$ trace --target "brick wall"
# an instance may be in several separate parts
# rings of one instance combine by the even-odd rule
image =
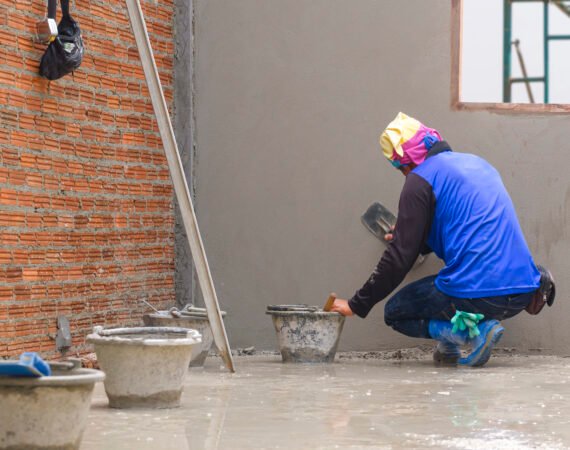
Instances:
[[[139,324],[142,312],[149,310],[139,301],[142,297],[159,308],[174,304],[173,190],[124,1],[84,0],[72,3],[72,16],[80,23],[86,50],[82,66],[72,75],[50,82],[37,75],[40,58],[46,46],[34,43],[35,24],[45,16],[47,1],[31,0],[0,0],[0,357],[17,355],[24,351],[39,351],[48,358],[56,356],[55,343],[57,316],[64,315],[70,320],[73,340],[72,353],[88,351],[83,338],[96,325],[110,326]],[[142,1],[148,29],[168,104],[172,106],[173,40],[174,8],[172,0],[150,1]]]

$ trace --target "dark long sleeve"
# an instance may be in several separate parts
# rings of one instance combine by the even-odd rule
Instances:
[[[349,301],[349,305],[353,312],[362,318],[366,317],[374,305],[382,300],[392,292],[402,281],[413,265],[420,253],[424,254],[429,253],[430,250],[426,243],[430,229],[435,208],[435,199],[431,186],[421,177],[411,172],[406,178],[399,201],[398,216],[393,238],[369,279],[355,294]]]

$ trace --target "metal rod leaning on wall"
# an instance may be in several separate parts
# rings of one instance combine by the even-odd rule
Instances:
[[[126,0],[127,8],[131,25],[137,45],[148,88],[159,129],[176,195],[180,208],[199,282],[203,295],[208,317],[215,342],[227,367],[231,372],[235,372],[230,348],[220,311],[214,286],[207,260],[188,186],[176,142],[170,118],[152,51],[142,10],[139,0]]]

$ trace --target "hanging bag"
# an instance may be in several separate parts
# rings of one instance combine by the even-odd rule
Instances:
[[[49,45],[41,59],[40,66],[40,74],[44,77],[50,80],[56,80],[72,72],[78,68],[82,61],[84,50],[83,42],[81,36],[79,25],[71,16],[69,12],[69,0],[61,0],[62,18],[58,25],[58,35]],[[48,5],[48,18],[55,18],[56,4],[57,0],[49,0]],[[49,17],[51,13],[54,17]]]

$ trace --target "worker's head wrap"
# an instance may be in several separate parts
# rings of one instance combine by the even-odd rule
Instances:
[[[427,127],[415,119],[408,116],[404,113],[400,112],[393,121],[389,124],[380,137],[380,145],[384,154],[394,167],[398,168],[412,163],[419,165],[425,160],[427,153],[435,143],[442,139],[438,131]]]

